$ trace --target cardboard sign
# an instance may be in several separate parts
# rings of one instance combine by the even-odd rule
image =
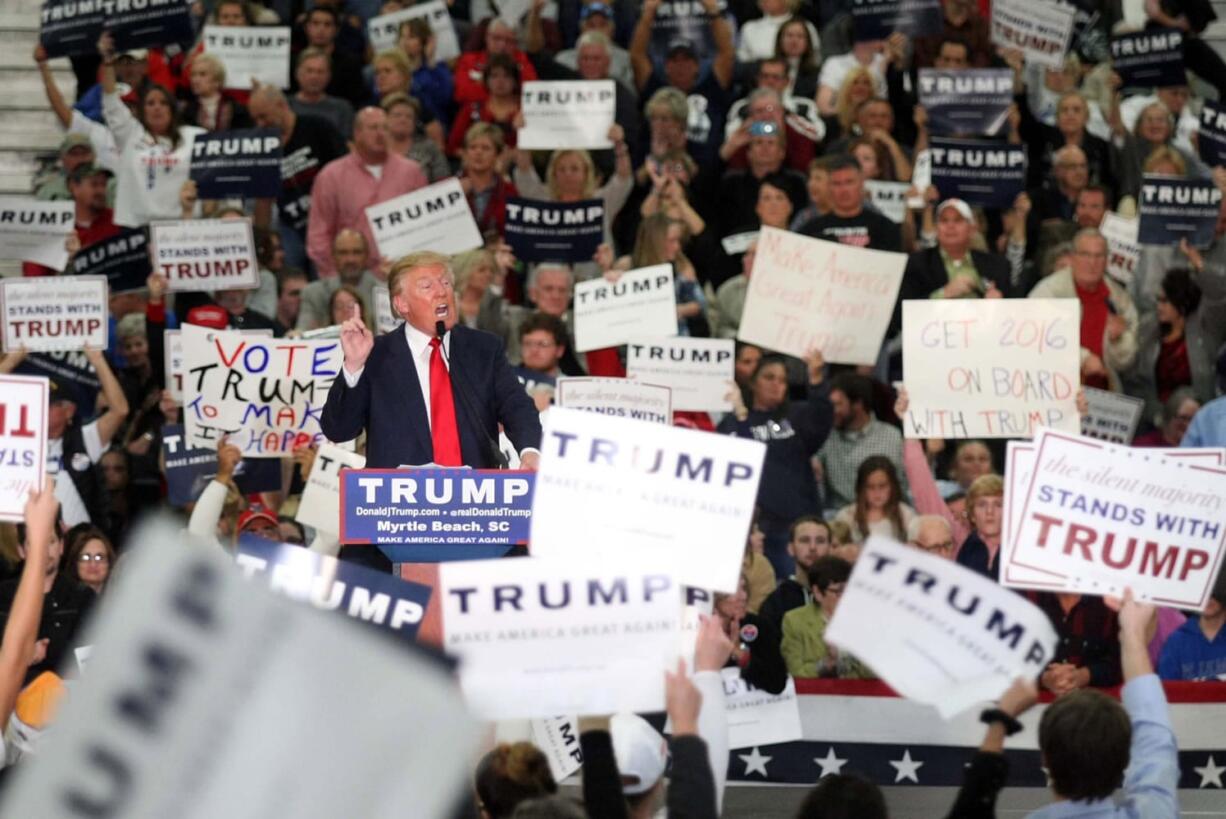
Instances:
[[[581,767],[583,759],[576,719],[569,717],[554,717],[545,719],[531,720],[531,740],[545,755],[548,760],[551,772],[556,782],[562,782]]]
[[[87,276],[102,276],[106,278],[110,293],[115,294],[130,292],[143,289],[152,270],[149,253],[147,231],[142,228],[124,229],[116,236],[105,239],[83,248],[72,258],[69,271],[72,275]]]
[[[659,264],[626,272],[615,281],[600,278],[578,283],[574,288],[574,332],[576,353],[626,344],[633,339],[675,336],[677,331],[676,299],[672,266],[668,264]]]
[[[226,70],[226,89],[252,90],[254,83],[285,89],[290,88],[290,63],[291,31],[288,26],[241,27],[205,25],[202,39],[205,52],[212,54],[221,60]]]
[[[199,198],[203,200],[232,197],[253,198],[277,198],[282,190],[282,143],[278,130],[256,128],[199,134],[193,142],[190,175],[191,180],[196,181]]]
[[[1076,11],[1072,6],[1061,3],[1044,2],[1044,0],[994,0],[991,10],[991,43],[1006,49],[1022,50],[1027,64],[1058,70],[1062,68],[1075,21]]]
[[[72,276],[66,277],[10,278],[0,280],[0,301],[3,311],[3,348],[5,352],[23,348],[33,351],[72,350],[90,346],[104,351],[108,346],[109,301],[106,279],[100,276]]]
[[[1139,204],[1139,219],[1138,240],[1141,244],[1176,245],[1184,237],[1194,246],[1207,247],[1213,240],[1222,200],[1222,192],[1211,180],[1174,178],[1146,175],[1143,179]]]
[[[333,380],[339,375],[342,358],[341,346],[337,340],[275,339],[258,338],[231,331],[215,331],[186,324],[182,329],[186,374],[184,415],[189,446],[213,449],[224,434],[250,458],[282,458],[298,447],[324,442],[318,421]]]
[[[943,30],[943,14],[939,0],[853,0],[851,9],[854,23],[855,38],[857,42],[885,40],[896,30],[909,38],[937,34]]]
[[[547,415],[533,507],[531,542],[533,555],[548,558],[569,556],[580,550],[591,559],[628,552],[671,553],[678,561],[678,580],[687,585],[719,591],[735,591],[766,447],[757,441],[589,413],[555,405]],[[576,542],[577,531],[585,536]]]
[[[439,567],[443,614],[443,649],[460,660],[459,681],[470,710],[484,720],[552,716],[559,714],[658,711],[664,706],[664,669],[676,667],[681,593],[667,561],[634,559],[628,555],[599,562],[575,560],[532,557],[513,560],[449,562]]]
[[[348,469],[341,475],[341,503],[340,537],[343,543],[353,543],[492,547],[492,554],[503,554],[511,544],[527,542],[535,477],[532,472],[432,468],[428,469]]]
[[[1145,402],[1139,398],[1089,387],[1083,388],[1088,402],[1088,412],[1081,420],[1081,435],[1118,444],[1128,445],[1132,442],[1143,413]]]
[[[393,311],[389,292],[386,284],[377,284],[373,286],[375,325],[375,335],[381,335],[392,331],[403,321],[397,317]]]
[[[309,476],[305,484],[295,519],[304,525],[335,535],[340,531],[340,486],[342,469],[362,469],[367,461],[363,455],[347,451],[332,443],[324,443],[319,447]]]
[[[1021,520],[1009,560],[1020,567],[1050,573],[1063,590],[1118,596],[1130,585],[1139,599],[1178,608],[1203,610],[1218,572],[1226,545],[1226,468],[1211,466],[1044,429],[1036,438],[1036,467],[1019,497]]]
[[[762,228],[737,339],[802,358],[813,348],[819,349],[828,363],[874,364],[890,321],[908,256],[823,241],[771,228]]]
[[[743,679],[739,668],[726,668],[721,671],[727,713],[730,749],[749,748],[799,740],[803,735],[794,680],[790,676],[783,692],[774,694],[755,688]]]
[[[1112,36],[1110,43],[1113,70],[1120,75],[1123,82],[1122,88],[1147,88],[1187,85],[1183,56],[1183,45],[1184,33],[1175,29],[1148,28],[1142,31]]]
[[[908,300],[903,303],[903,368],[910,404],[903,426],[905,438],[1031,438],[1039,426],[1075,432],[1079,429],[1076,394],[1080,380],[1080,327],[1079,304],[1075,299]]]
[[[446,254],[455,254],[482,247],[483,240],[458,179],[450,178],[367,208],[365,212],[380,254],[390,258],[398,258],[418,250],[430,250]]]
[[[32,490],[41,491],[46,473],[47,431],[47,417],[49,398],[48,378],[34,376],[0,375],[0,445],[4,454],[0,461],[0,521],[21,522],[24,517],[24,508]]]
[[[116,53],[121,54],[132,49],[158,47],[173,44],[189,44],[195,39],[195,29],[193,25],[191,11],[193,0],[131,0],[127,2],[118,2],[103,4],[105,9],[105,29],[113,35]]]
[[[430,586],[410,582],[345,561],[313,552],[299,545],[278,543],[251,536],[239,538],[235,556],[236,564],[248,579],[261,579],[271,591],[320,609],[343,612],[350,618],[373,625],[410,640],[415,640],[433,590]]]
[[[524,150],[579,149],[603,150],[613,148],[608,133],[615,121],[616,83],[612,80],[573,80],[569,81],[530,81],[523,84],[521,103],[524,126],[518,130],[516,146]]]
[[[919,103],[925,107],[930,133],[946,135],[971,135],[994,136],[1000,134],[1007,122],[1008,111],[1013,102],[1013,73],[1011,69],[947,69],[921,68],[918,73],[919,89]]]
[[[1138,240],[1139,224],[1137,218],[1125,218],[1113,212],[1104,213],[1099,229],[1108,244],[1108,256],[1107,273],[1118,282],[1125,285],[1131,284],[1140,254],[1140,246]]]
[[[75,231],[75,207],[72,201],[42,201],[24,197],[0,196],[0,258],[37,263],[63,272],[68,260],[66,241]]]
[[[566,377],[557,379],[555,405],[613,416],[664,424],[672,424],[672,392],[668,387],[620,378],[578,377]]]
[[[1027,167],[1026,149],[1024,145],[1013,145],[987,141],[957,140],[934,137],[930,140],[931,172],[932,184],[936,186],[942,199],[961,198],[969,204],[993,208],[1010,208],[1019,193],[1024,190]]]
[[[62,819],[90,814],[131,817],[174,816],[183,819],[291,815],[300,819],[323,819],[349,815],[380,819],[404,816],[407,804],[416,818],[439,819],[449,815],[470,774],[479,731],[466,713],[447,666],[436,657],[408,644],[398,645],[341,618],[285,600],[244,580],[228,556],[214,544],[184,543],[179,525],[167,522],[141,531],[140,546],[124,553],[125,570],[117,575],[87,629],[94,650],[88,673],[61,705],[56,730],[48,732],[5,794],[4,815]]]
[[[902,696],[936,707],[945,720],[985,701],[995,700],[1020,676],[1036,678],[1054,656],[1058,637],[1045,613],[1023,597],[956,563],[882,538],[871,537],[861,553],[825,635],[827,642],[854,654]]]
[[[894,182],[875,180],[865,180],[865,188],[873,205],[885,216],[899,225],[905,221],[908,207],[907,198],[907,193],[911,185],[905,182]]]
[[[430,0],[390,14],[377,16],[368,20],[367,29],[371,46],[375,53],[397,46],[401,24],[410,19],[425,18],[435,39],[435,59],[441,62],[449,62],[460,56],[461,50],[447,4],[442,0]]]
[[[512,197],[506,202],[506,221],[503,237],[513,250],[517,260],[528,262],[552,261],[585,262],[592,260],[604,234],[604,202],[598,199],[569,203],[550,202]]]
[[[97,42],[102,32],[108,8],[101,3],[82,3],[75,0],[42,0],[39,39],[49,58],[80,55],[93,55],[97,53]]]
[[[205,488],[217,476],[218,466],[216,449],[187,448],[183,425],[176,424],[162,426],[162,450],[167,488],[167,503],[173,507],[182,507],[199,499]],[[281,463],[275,460],[242,459],[235,469],[233,480],[240,492],[246,495],[281,489]]]
[[[725,412],[731,410],[733,405],[728,396],[734,385],[735,342],[731,339],[715,339],[679,337],[667,339],[631,342],[627,347],[627,373],[629,378],[665,386],[671,389],[674,409],[682,411],[710,411]]]
[[[209,219],[152,223],[150,237],[156,270],[167,278],[169,291],[208,291],[240,289],[257,289],[260,285],[260,270],[256,255],[250,219]]]
[[[180,329],[169,329],[164,331],[164,382],[173,400],[179,404],[183,404],[183,384],[185,372],[182,333]],[[261,337],[272,337],[272,330],[266,329],[255,329],[234,331],[243,334]]]
[[[1200,158],[1212,169],[1226,164],[1226,109],[1206,99],[1202,104],[1199,121],[1197,145]]]

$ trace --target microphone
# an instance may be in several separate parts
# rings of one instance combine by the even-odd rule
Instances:
[[[464,411],[483,437],[489,455],[498,469],[509,469],[508,460],[499,447],[496,441],[481,423],[479,418],[468,398],[468,392],[459,382],[458,374],[451,369],[450,362],[443,340],[447,331],[445,321],[439,320],[435,322],[435,333],[440,342],[439,348],[446,363],[456,392],[459,396]]]

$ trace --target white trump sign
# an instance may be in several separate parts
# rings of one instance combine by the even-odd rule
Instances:
[[[903,368],[910,404],[904,423],[904,435],[911,438],[997,438],[1032,437],[1040,426],[1075,432],[1080,428],[1075,398],[1080,379],[1080,307],[1077,299],[962,299],[958,300],[908,300],[903,303]]]
[[[3,312],[3,347],[6,352],[22,348],[37,352],[81,349],[87,345],[102,350],[107,349],[109,333],[108,327],[109,313],[107,279],[101,276],[66,276],[62,277],[10,278],[0,281],[0,302]]]
[[[596,560],[633,550],[645,556],[666,551],[678,559],[679,581],[698,588],[735,592],[765,454],[765,444],[750,440],[554,407],[545,420],[540,465],[534,490],[531,538],[533,556],[560,558],[580,551]]]
[[[557,379],[555,405],[615,416],[666,424],[672,423],[671,390],[666,387],[618,378],[594,377],[566,377]]]
[[[429,250],[446,254],[455,254],[481,247],[483,242],[458,178],[451,178],[366,208],[365,213],[380,254],[389,258],[397,258],[419,250]]]
[[[907,258],[905,254],[877,251],[811,238],[765,226],[761,231],[738,335],[738,339],[802,358],[813,348],[820,350],[828,363],[875,364],[895,304]]]
[[[211,291],[227,289],[257,289],[260,285],[260,272],[255,250],[251,223],[248,218],[226,220],[218,219],[154,222],[150,229],[154,270],[165,276],[170,291]]]
[[[740,668],[726,668],[721,671],[728,722],[730,749],[749,748],[799,740],[803,736],[798,703],[794,680],[789,676],[784,692],[774,694],[755,688],[742,678]]]
[[[630,556],[595,563],[570,559],[544,559],[537,556],[516,560],[445,562],[438,567],[443,616],[443,650],[459,659],[460,685],[472,712],[487,720],[544,717],[573,713],[587,714],[661,710],[664,704],[664,671],[675,666],[678,656],[681,593],[667,560],[643,560]]]
[[[290,88],[290,64],[291,32],[289,26],[234,27],[209,25],[204,27],[203,38],[204,50],[220,59],[225,68],[225,88],[247,90],[254,88],[255,84],[270,85],[283,89]]]
[[[25,506],[31,490],[41,490],[46,473],[47,414],[49,399],[49,382],[46,377],[34,376],[0,375],[0,447],[5,455],[0,460],[0,521],[19,522],[23,520]]]
[[[1042,0],[994,0],[991,17],[991,42],[1004,49],[1018,49],[1022,51],[1028,64],[1054,69],[1062,69],[1069,40],[1074,28],[1076,9],[1072,4],[1046,2]]]
[[[295,518],[300,523],[334,535],[340,531],[340,512],[339,499],[341,470],[349,468],[360,469],[364,467],[366,459],[363,455],[347,451],[339,446],[329,442],[320,445],[304,488]]]
[[[41,201],[26,197],[0,196],[0,258],[26,261],[42,265],[63,272],[68,260],[66,241],[75,229],[75,207],[72,201]]]
[[[1045,613],[1025,599],[960,564],[875,536],[866,543],[825,633],[826,641],[854,654],[902,696],[934,706],[947,719],[978,703],[997,699],[1018,676],[1036,677],[1054,656],[1058,637]]]
[[[376,53],[397,46],[401,24],[411,19],[422,18],[428,23],[435,40],[434,57],[441,62],[449,62],[459,56],[461,52],[454,26],[446,3],[442,0],[430,0],[393,13],[374,17],[368,21],[368,33],[372,48]]]
[[[532,81],[524,83],[521,98],[521,107],[525,124],[518,132],[516,145],[521,149],[608,149],[613,147],[608,135],[615,118],[616,83],[612,80],[575,80],[571,81]]]
[[[734,366],[735,342],[731,339],[717,339],[677,337],[647,341],[634,341],[627,345],[627,377],[667,386],[672,390],[674,408],[683,411],[709,411],[726,412],[733,408],[728,396],[734,387]]]
[[[668,263],[627,271],[615,281],[599,278],[575,284],[574,292],[575,351],[582,352],[621,345],[637,338],[669,337],[677,334],[676,299],[672,267]]]

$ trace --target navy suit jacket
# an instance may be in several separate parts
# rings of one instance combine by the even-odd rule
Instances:
[[[389,468],[433,462],[432,440],[424,399],[403,324],[376,339],[357,385],[350,389],[341,373],[332,384],[321,418],[321,430],[333,442],[354,439],[364,428],[367,433],[367,468]],[[542,433],[538,412],[510,367],[501,341],[495,335],[457,324],[450,332],[449,351],[453,391],[463,464],[476,468],[495,468],[483,430],[497,443],[500,422],[516,449],[540,448]],[[458,393],[465,390],[475,420]]]

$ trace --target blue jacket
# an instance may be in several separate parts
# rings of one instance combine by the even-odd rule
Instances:
[[[1209,641],[1202,630],[1198,618],[1189,618],[1181,627],[1171,634],[1163,647],[1158,668],[1159,676],[1165,680],[1201,680],[1226,679],[1226,627],[1220,629],[1213,640]]]

